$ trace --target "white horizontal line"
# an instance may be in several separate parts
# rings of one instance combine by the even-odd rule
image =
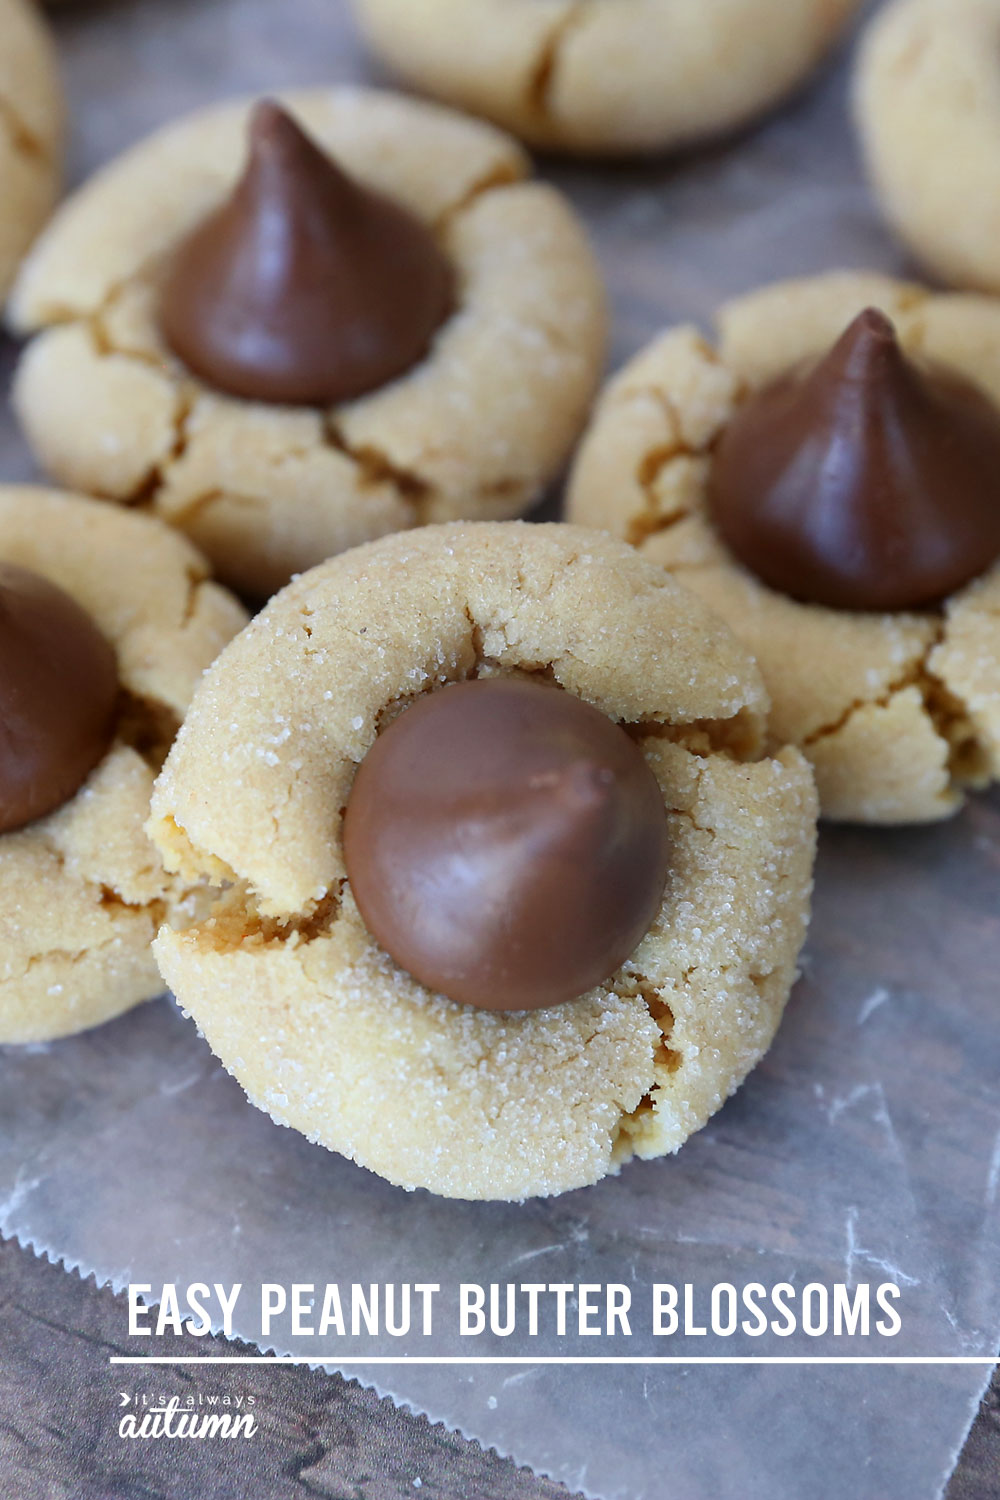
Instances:
[[[355,1368],[367,1366],[543,1366],[549,1365],[666,1366],[832,1365],[853,1366],[874,1365],[885,1366],[996,1365],[1000,1356],[692,1356],[613,1356],[603,1357],[571,1356],[475,1356],[459,1357],[437,1356],[386,1356],[356,1357],[340,1353],[303,1356],[270,1355],[250,1356],[111,1356],[111,1365],[205,1365],[209,1364],[246,1365],[288,1364],[293,1365],[343,1365]]]

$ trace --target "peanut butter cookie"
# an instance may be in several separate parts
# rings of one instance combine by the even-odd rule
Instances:
[[[623,544],[575,527],[509,522],[441,526],[384,539],[323,564],[278,595],[209,672],[155,790],[150,831],[168,867],[184,881],[214,881],[219,899],[210,916],[159,934],[156,947],[164,977],[253,1102],[282,1122],[400,1184],[463,1198],[523,1199],[591,1184],[630,1159],[673,1152],[716,1111],[767,1049],[784,1009],[806,925],[815,834],[816,798],[807,764],[795,749],[760,758],[767,697],[750,655],[698,600]]]
[[[723,616],[755,655],[771,694],[771,730],[777,744],[797,744],[813,764],[826,817],[874,823],[918,822],[946,817],[959,807],[966,791],[1000,777],[999,517],[994,497],[1000,396],[1000,303],[974,295],[940,295],[881,276],[846,272],[768,287],[723,307],[717,347],[689,326],[664,333],[614,378],[601,401],[572,476],[569,513],[578,523],[603,526],[670,570]],[[757,527],[755,554],[713,487],[743,484],[742,515]],[[730,448],[751,408],[763,425]]]
[[[440,108],[386,93],[338,88],[286,96],[285,106],[228,104],[163,129],[97,175],[65,204],[23,268],[10,307],[13,327],[32,337],[17,373],[14,400],[27,436],[45,469],[65,483],[107,499],[142,506],[188,534],[208,555],[222,580],[251,596],[266,596],[297,572],[357,543],[428,521],[516,516],[526,510],[561,463],[582,424],[600,370],[604,338],[603,290],[583,230],[559,193],[527,178],[528,162],[508,136]]]
[[[655,151],[681,147],[737,129],[776,104],[811,72],[860,6],[858,0],[578,0],[355,0],[355,9],[373,50],[408,83],[459,107],[484,115],[541,148],[603,154]]]
[[[34,5],[27,0],[0,0],[0,33],[4,39],[0,54],[0,298],[6,295],[22,257],[51,212],[60,182],[64,107],[55,57],[48,29]]]
[[[1000,165],[996,150],[1000,116],[994,61],[1000,42],[1000,0],[898,0],[881,8],[867,30],[860,51],[855,83],[855,112],[870,177],[883,210],[909,248],[932,273],[953,285],[1000,293]]]
[[[154,779],[203,671],[247,618],[235,600],[208,579],[204,561],[184,539],[156,521],[52,490],[0,486],[0,1043],[38,1042],[94,1026],[163,991],[150,946],[156,928],[175,915],[188,893],[162,865],[144,830]]]

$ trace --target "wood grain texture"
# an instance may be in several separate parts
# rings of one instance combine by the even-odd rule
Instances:
[[[128,1339],[125,1301],[6,1242],[0,1242],[0,1498],[7,1500],[355,1500],[568,1500],[569,1490],[540,1478],[342,1378],[300,1368],[191,1367],[168,1370],[109,1366],[110,1355],[136,1352]],[[249,1441],[127,1441],[118,1436],[121,1391],[169,1397],[254,1396],[258,1431]],[[241,1351],[222,1339],[151,1339],[149,1353],[215,1355]]]
[[[981,1404],[979,1413],[970,1433],[957,1468],[947,1489],[945,1500],[997,1500],[1000,1495],[1000,1368],[994,1374],[993,1381]]]

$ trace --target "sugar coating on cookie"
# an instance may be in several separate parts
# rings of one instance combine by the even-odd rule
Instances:
[[[854,89],[855,115],[870,177],[883,210],[911,250],[927,268],[949,284],[1000,292],[1000,162],[996,148],[1000,126],[1000,96],[996,84],[996,57],[1000,44],[1000,3],[996,0],[896,0],[880,9],[866,32],[859,53]]]
[[[1000,633],[997,628],[1000,566],[955,594],[941,608],[915,613],[856,613],[801,603],[769,588],[734,560],[708,519],[706,503],[710,456],[718,438],[748,395],[766,386],[804,359],[824,353],[865,307],[878,307],[892,319],[904,349],[956,371],[1000,402],[1000,303],[973,295],[933,295],[920,287],[873,274],[841,273],[772,286],[723,307],[717,348],[688,326],[665,332],[615,377],[602,398],[571,478],[570,519],[612,531],[670,570],[723,616],[755,655],[771,694],[771,732],[776,742],[799,745],[813,765],[825,817],[875,823],[925,822],[953,814],[967,790],[1000,777]]]
[[[245,622],[245,613],[233,598],[207,578],[206,563],[184,539],[155,521],[52,490],[0,486],[0,560],[48,578],[81,606],[116,652],[120,689],[116,728],[110,746],[78,791],[49,815],[0,836],[0,1043],[40,1042],[99,1024],[163,990],[150,947],[159,924],[174,917],[187,894],[175,877],[167,875],[144,830],[154,779],[204,669]]]
[[[0,49],[0,298],[6,295],[22,257],[47,218],[55,202],[60,182],[64,107],[54,51],[48,29],[36,7],[27,0],[0,0],[0,33],[3,39]]]
[[[354,0],[358,18],[373,50],[405,81],[456,106],[484,115],[535,145],[549,149],[612,154],[680,147],[737,129],[781,100],[811,72],[858,9],[861,0]]]
[[[164,977],[253,1102],[277,1119],[402,1185],[463,1198],[523,1199],[593,1183],[633,1156],[654,1157],[675,1150],[716,1111],[767,1049],[785,1005],[806,925],[815,834],[816,797],[806,762],[794,749],[758,759],[768,700],[746,649],[697,600],[623,544],[580,528],[511,522],[439,526],[388,538],[332,560],[293,583],[234,641],[207,676],[155,789],[150,830],[168,866],[186,879],[215,881],[221,898],[210,917],[159,935],[156,948]],[[577,1000],[529,1013],[494,1013],[453,1002],[422,988],[389,958],[364,927],[347,880],[341,829],[354,776],[381,729],[422,694],[491,675],[552,682],[628,728],[660,784],[670,819],[670,870],[661,910],[633,954],[608,981]]]
[[[32,447],[47,470],[62,481],[107,499],[144,506],[187,533],[207,553],[223,580],[254,596],[266,596],[295,573],[355,544],[423,523],[459,518],[504,518],[524,512],[562,462],[582,423],[601,368],[605,320],[603,289],[582,229],[563,197],[544,184],[525,180],[529,166],[519,146],[493,128],[431,105],[376,91],[338,88],[283,96],[281,101],[316,142],[362,182],[400,202],[431,227],[457,272],[457,307],[438,331],[427,357],[400,378],[360,398],[329,409],[257,404],[222,395],[194,378],[166,348],[159,326],[159,290],[170,254],[189,231],[230,192],[244,164],[249,103],[230,104],[180,121],[146,140],[91,180],[64,205],[23,269],[10,305],[13,326],[32,337],[16,375],[14,403]]]

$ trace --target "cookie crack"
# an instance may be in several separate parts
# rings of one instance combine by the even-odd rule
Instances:
[[[667,805],[666,810],[668,814],[679,818],[686,822],[693,831],[701,833],[714,841],[719,837],[715,828],[699,824],[693,813],[686,809]],[[697,779],[700,781],[700,774]]]
[[[628,400],[642,398],[654,401],[663,411],[669,429],[679,435],[643,452],[634,475],[644,498],[644,510],[627,518],[624,537],[632,546],[639,547],[649,539],[670,529],[693,514],[691,505],[680,505],[666,512],[661,511],[655,490],[656,484],[666,467],[678,458],[700,459],[707,455],[715,439],[700,447],[684,438],[682,414],[679,407],[661,387],[650,385],[628,391]],[[709,362],[718,365],[722,362],[716,352],[706,342],[703,353]]]
[[[851,701],[836,719],[827,722],[810,732],[801,742],[803,749],[808,749],[825,739],[840,733],[858,713],[870,708],[887,708],[898,694],[911,686],[918,685],[920,680],[920,664],[916,663],[891,682],[882,693],[873,698],[861,698]]]
[[[463,607],[463,612],[469,627],[470,637],[470,645],[475,658],[475,663],[472,674],[478,676],[479,667],[484,660],[484,630],[474,616],[469,606],[466,603]]]
[[[895,678],[891,680],[882,693],[873,698],[858,698],[850,702],[837,717],[823,724],[806,736],[802,742],[803,748],[808,748],[820,741],[843,730],[855,715],[867,708],[886,708],[899,693],[912,686],[919,686],[931,655],[944,639],[944,623],[942,619],[937,625],[933,635],[916,660],[912,662]]]
[[[180,632],[187,631],[195,619],[207,580],[199,568],[189,563],[185,568],[186,587],[177,627]]]
[[[182,530],[189,530],[196,518],[213,505],[225,501],[248,508],[261,507],[267,503],[262,497],[248,494],[231,489],[223,489],[217,486],[192,496],[181,505],[170,510],[169,525]],[[161,487],[156,486],[144,502],[154,506]]]
[[[622,400],[646,399],[662,408],[669,432],[677,435],[646,451],[640,459],[635,479],[644,495],[645,511],[628,518],[625,535],[637,547],[651,537],[667,530],[696,513],[698,506],[682,505],[661,513],[654,488],[664,468],[676,459],[707,460],[722,432],[748,394],[748,383],[730,371],[735,383],[731,395],[732,408],[722,426],[715,429],[702,442],[692,441],[685,433],[685,413],[683,403],[675,401],[663,387],[655,383],[628,387],[622,394]],[[697,336],[697,354],[704,364],[718,370],[728,369],[719,350],[704,337]]]
[[[657,1107],[657,1097],[673,1075],[684,1065],[684,1054],[670,1045],[676,1024],[672,1009],[652,983],[643,975],[625,977],[612,983],[610,991],[620,998],[641,1000],[659,1032],[659,1040],[654,1044],[651,1062],[653,1081],[638,1103],[630,1110],[622,1109],[611,1135],[611,1159],[621,1163],[632,1155],[634,1140],[643,1133],[644,1126]]]
[[[341,878],[333,883],[326,893],[309,912],[297,914],[289,918],[273,918],[247,911],[248,922],[244,929],[241,942],[260,940],[264,945],[294,947],[309,944],[329,935],[342,909],[346,878]]]
[[[647,720],[621,726],[642,746],[645,740],[662,740],[679,745],[700,761],[718,754],[742,764],[758,758],[761,750],[759,721],[755,713],[747,707],[742,707],[730,718],[693,720],[678,724]]]
[[[167,914],[167,902],[162,897],[154,897],[147,901],[129,901],[118,891],[106,883],[99,883],[99,904],[103,909],[119,913],[128,913],[149,915],[157,929],[163,923]]]
[[[8,96],[0,95],[0,126],[7,135],[15,151],[23,157],[33,160],[43,165],[50,165],[52,158],[52,154],[38,134],[31,129]]]
[[[191,441],[191,420],[198,403],[198,394],[183,382],[173,382],[174,408],[171,414],[173,436],[169,449],[152,467],[148,475],[124,501],[129,506],[146,509],[154,509],[161,492],[169,483],[173,470],[180,464],[187,452]]]
[[[947,769],[953,788],[976,788],[986,785],[992,778],[990,757],[982,742],[969,707],[944,678],[935,673],[930,664],[935,652],[947,640],[947,620],[942,616],[937,639],[932,641],[919,663],[919,674],[916,684],[922,696],[924,708],[936,732],[948,747]]]
[[[190,424],[201,393],[190,382],[172,372],[165,360],[154,353],[126,347],[114,339],[108,330],[106,320],[115,301],[140,277],[136,275],[118,283],[109,290],[98,307],[89,313],[75,314],[61,320],[53,319],[49,326],[82,325],[89,333],[94,350],[99,359],[119,359],[154,370],[170,384],[174,405],[171,414],[172,437],[168,451],[152,464],[130,493],[118,497],[119,503],[139,509],[154,509],[158,495],[168,482],[172,471],[185,455],[191,441]]]
[[[21,983],[33,970],[50,961],[75,966],[86,960],[115,947],[120,941],[120,934],[115,934],[99,943],[90,944],[80,949],[51,948],[29,956],[23,968],[16,974],[8,975],[0,980],[0,989],[12,984]],[[138,907],[133,909],[141,914],[146,908]]]
[[[333,882],[325,894],[306,911],[283,917],[270,916],[261,912],[252,893],[245,882],[239,881],[218,889],[214,908],[187,930],[189,935],[219,956],[249,949],[257,951],[263,949],[293,951],[331,936],[342,916],[346,877],[341,877]]]
[[[479,199],[494,191],[517,184],[524,180],[523,175],[514,162],[502,162],[494,165],[473,181],[460,197],[446,207],[434,222],[432,228],[439,237],[443,237],[455,221],[471,208]]]
[[[856,715],[869,708],[887,709],[898,695],[910,688],[916,688],[920,695],[923,709],[934,732],[948,749],[947,768],[951,788],[958,789],[983,785],[989,778],[988,758],[982,746],[968,707],[943,678],[932,670],[930,663],[937,649],[945,643],[947,636],[947,621],[943,615],[936,619],[934,630],[919,656],[875,698],[855,700],[835,719],[813,731],[801,744],[805,750],[844,730]]]
[[[625,998],[642,998],[660,1032],[660,1039],[654,1047],[653,1061],[654,1081],[635,1107],[629,1111],[623,1110],[612,1136],[612,1160],[621,1165],[634,1154],[634,1142],[642,1136],[646,1123],[656,1111],[658,1096],[686,1061],[683,1051],[670,1045],[674,1037],[676,1023],[672,1008],[661,996],[655,985],[643,976],[627,976],[625,982],[628,987],[623,990],[616,984],[612,986],[614,992]],[[774,971],[746,968],[746,978],[760,1000],[764,1000],[764,990]],[[681,972],[678,983],[682,989],[703,966],[696,961]],[[712,974],[723,980],[736,969],[741,970],[743,965],[730,963],[713,967]],[[787,875],[781,875],[778,881],[779,886],[787,886]]]
[[[666,445],[647,455],[639,467],[636,477],[644,496],[645,510],[628,518],[625,529],[625,540],[634,547],[639,548],[652,537],[666,532],[690,516],[691,510],[689,506],[681,505],[665,512],[659,510],[655,494],[655,485],[664,468],[677,457],[690,456],[686,450],[675,445]]]
[[[555,24],[544,40],[539,54],[528,78],[526,88],[526,103],[528,110],[547,123],[552,120],[554,90],[565,41],[571,30],[579,24],[590,7],[587,0],[576,0]]]
[[[348,458],[357,468],[361,485],[373,487],[386,483],[395,488],[399,497],[411,510],[415,525],[425,524],[434,491],[429,481],[413,470],[395,463],[385,452],[372,444],[356,445],[351,444],[334,416],[327,413],[323,423],[323,439],[327,445]]]
[[[151,897],[145,901],[129,901],[122,892],[108,882],[90,879],[81,871],[76,877],[78,884],[94,893],[98,906],[105,910],[122,913],[128,912],[139,915],[148,914],[155,928],[161,924],[167,915],[168,905],[165,895]],[[55,863],[60,873],[69,877],[69,860],[65,850],[45,832],[37,830],[38,841]],[[57,958],[75,962],[73,950],[53,948],[29,958],[26,968],[20,972],[22,978],[35,963],[50,958]],[[75,956],[81,958],[110,945],[118,939],[113,937],[95,947],[89,945]],[[153,868],[152,864],[135,872],[139,877],[151,873]]]
[[[709,824],[701,824],[691,809],[668,805],[665,811],[680,818],[687,823],[692,830],[704,835],[724,850],[734,853],[739,853],[739,846],[733,844],[724,838],[718,829]],[[708,769],[708,758],[699,757],[693,752],[689,751],[695,784],[692,799],[696,803],[704,795],[704,782]],[[685,980],[693,970],[687,970],[684,975]],[[779,875],[779,882],[786,877]]]
[[[125,345],[115,339],[108,329],[107,321],[116,303],[130,290],[148,279],[149,267],[141,267],[109,286],[96,307],[67,314],[64,318],[47,318],[47,327],[67,322],[82,322],[88,326],[98,352],[105,357],[119,356],[153,368],[169,377],[170,373],[164,357],[154,352]]]
[[[319,444],[330,448],[347,458],[356,469],[360,491],[389,484],[410,512],[413,526],[424,525],[433,496],[432,485],[420,475],[397,464],[374,445],[355,446],[349,443],[332,415],[323,414]],[[163,489],[169,484],[175,470],[184,458],[190,445],[192,423],[201,395],[196,389],[179,384],[175,386],[176,406],[173,414],[174,438],[170,449],[126,500],[129,505],[154,509]],[[186,526],[203,510],[223,499],[249,506],[266,505],[266,497],[216,485],[191,497],[171,512],[171,524]],[[290,459],[304,456],[313,451],[312,446],[291,444],[268,458],[269,467],[276,468]],[[113,349],[118,357],[141,358],[128,352]],[[142,360],[166,372],[163,365],[151,358]]]
[[[683,1053],[668,1046],[674,1034],[676,1022],[672,1009],[652,981],[642,974],[629,974],[613,981],[609,987],[612,993],[622,1000],[640,999],[660,1032],[660,1041],[657,1045],[658,1049],[662,1047],[667,1071],[675,1072],[683,1064]],[[682,974],[682,982],[686,982],[696,965]]]

